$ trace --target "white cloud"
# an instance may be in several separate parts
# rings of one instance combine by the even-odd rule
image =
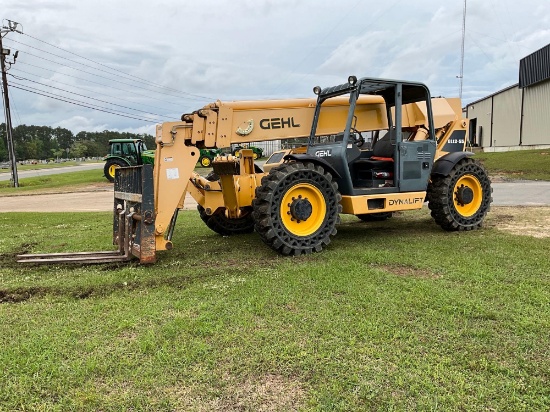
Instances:
[[[173,0],[162,0],[153,4],[143,1],[82,0],[77,2],[65,0],[3,0],[4,17],[23,23],[25,33],[35,38],[11,33],[4,39],[7,44],[13,39],[80,62],[84,65],[42,54],[55,63],[28,55],[37,51],[12,41],[9,47],[21,50],[19,59],[11,72],[46,84],[143,111],[136,111],[95,101],[99,105],[126,112],[142,120],[119,117],[14,89],[12,93],[20,122],[28,124],[65,125],[72,130],[153,130],[153,125],[144,120],[172,120],[213,100],[256,99],[312,96],[313,85],[327,86],[344,82],[348,75],[400,78],[427,82],[434,95],[458,96],[462,14],[462,2],[389,0],[385,3],[368,0],[189,0],[184,3]],[[487,2],[483,0],[469,0],[468,7],[464,86],[465,101],[479,98],[516,82],[519,59],[550,43],[550,3],[537,0]],[[66,53],[35,39],[39,39],[78,55]],[[38,88],[57,93],[63,92],[34,84]],[[74,95],[63,94],[76,100],[92,101]],[[93,72],[95,77],[75,68]]]

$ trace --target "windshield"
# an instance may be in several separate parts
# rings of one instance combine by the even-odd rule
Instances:
[[[319,113],[319,117],[311,144],[326,144],[339,142],[343,141],[349,116],[350,106],[350,94],[334,97],[323,101]],[[350,136],[347,142],[363,142],[372,141],[374,132],[388,129],[387,113],[385,104],[381,98],[369,96],[361,96],[358,100],[353,113],[350,129]]]

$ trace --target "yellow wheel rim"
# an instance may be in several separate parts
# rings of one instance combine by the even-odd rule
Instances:
[[[235,157],[240,157],[240,150],[236,150],[235,153]]]
[[[480,182],[477,177],[468,174],[460,177],[456,183],[453,192],[453,201],[456,209],[463,217],[471,217],[480,209],[483,197],[483,190]]]
[[[202,166],[206,167],[210,166],[211,162],[209,158],[205,157],[206,158],[203,158],[201,162]]]
[[[115,176],[115,170],[121,167],[117,164],[112,164],[111,166],[110,164],[108,171],[110,176],[114,178]]]
[[[253,158],[255,161],[258,157],[258,154],[254,152],[253,154]]]
[[[322,225],[325,219],[327,209],[325,199],[322,193],[316,186],[306,183],[299,183],[290,188],[284,196],[281,202],[280,213],[281,221],[288,231],[297,236],[308,236],[316,232]]]

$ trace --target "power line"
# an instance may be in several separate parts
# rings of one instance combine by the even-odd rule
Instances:
[[[62,64],[53,60],[31,53],[27,51],[24,51],[25,54],[52,63],[59,65],[59,66],[69,68],[76,71],[88,74],[89,75],[97,77],[111,81],[114,81],[114,79],[98,74],[85,70],[71,66]],[[151,92],[152,90],[141,88],[143,87],[137,87],[129,83],[123,82],[117,80],[118,83],[126,85],[135,88]],[[180,97],[178,98],[189,100],[205,100],[202,98],[199,99],[190,97]],[[166,95],[174,98],[177,97],[172,94],[164,93],[156,91],[152,91],[162,95]]]
[[[40,66],[34,65],[27,62],[21,61],[18,63],[25,65],[48,71],[57,74],[83,81],[95,84],[112,89],[121,91],[125,93],[128,93],[154,100],[156,100],[168,104],[176,106],[181,107],[180,105],[153,97],[131,91],[115,87],[107,84],[96,82],[95,81],[72,75],[60,72]]]
[[[121,71],[110,67],[106,65],[85,57],[75,53],[54,45],[43,40],[35,37],[26,33],[21,33],[26,36],[41,42],[55,48],[88,61],[100,66],[107,68],[110,70],[120,73],[122,73],[126,76],[137,79],[148,84],[161,88],[192,96],[197,97],[208,100],[216,100],[214,98],[199,95],[167,87],[127,73]]]
[[[61,96],[55,95],[55,94],[43,91],[41,93],[37,91],[29,90],[30,89],[39,90],[26,85],[29,89],[12,84],[11,87],[26,91],[35,94],[79,106],[103,112],[119,116],[151,123],[156,123],[158,122],[148,119],[140,118],[130,115],[108,110],[99,106],[88,104],[72,99]],[[59,96],[55,98],[54,96]]]
[[[168,110],[165,108],[159,107],[136,102],[117,96],[116,97],[105,93],[100,93],[95,90],[85,86],[80,85],[78,86],[71,84],[65,83],[55,80],[47,79],[55,84],[57,84],[70,87],[74,89],[81,90],[89,91],[99,95],[102,95],[108,97],[113,98],[130,103],[161,110]],[[22,73],[42,79],[43,77],[39,75],[26,71],[22,70],[18,68],[14,68],[11,70],[15,70],[19,73]]]
[[[76,95],[80,97],[83,97],[87,99],[93,100],[112,105],[139,112],[152,115],[159,117],[165,117],[163,118],[174,120],[172,117],[167,116],[136,109],[126,106],[121,105],[107,101],[95,98],[77,93],[53,86],[36,81],[22,77],[16,76],[10,73],[7,73],[12,77],[18,80],[24,80],[57,90]]]
[[[18,110],[16,102],[11,91],[10,92],[8,88],[9,97],[14,106],[14,110],[17,118],[20,126],[22,123]]]

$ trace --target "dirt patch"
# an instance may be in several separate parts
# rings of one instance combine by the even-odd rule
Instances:
[[[267,374],[262,376],[249,378],[243,382],[231,377],[225,377],[227,384],[222,390],[222,394],[214,398],[207,399],[196,389],[185,387],[174,387],[167,390],[169,396],[173,398],[178,406],[176,410],[189,411],[256,411],[260,412],[283,411],[298,411],[303,404],[305,392],[303,386],[299,380],[272,374]]]
[[[550,207],[502,207],[493,207],[487,217],[485,225],[487,227],[511,233],[515,235],[528,236],[539,238],[546,238],[550,237]]]
[[[70,187],[68,186],[61,189],[42,190],[39,192],[22,192],[16,195],[0,195],[0,213],[5,212],[89,212],[112,211],[113,207],[113,185],[107,182],[88,185]],[[184,205],[184,210],[195,210],[197,205],[196,201],[188,193],[185,198]]]
[[[96,183],[92,183],[76,185],[69,185],[61,187],[55,188],[38,188],[34,190],[30,190],[7,194],[2,194],[0,197],[8,197],[31,196],[54,194],[80,193],[85,192],[96,192],[107,191],[112,192],[113,188],[113,184],[109,182],[98,182]]]

